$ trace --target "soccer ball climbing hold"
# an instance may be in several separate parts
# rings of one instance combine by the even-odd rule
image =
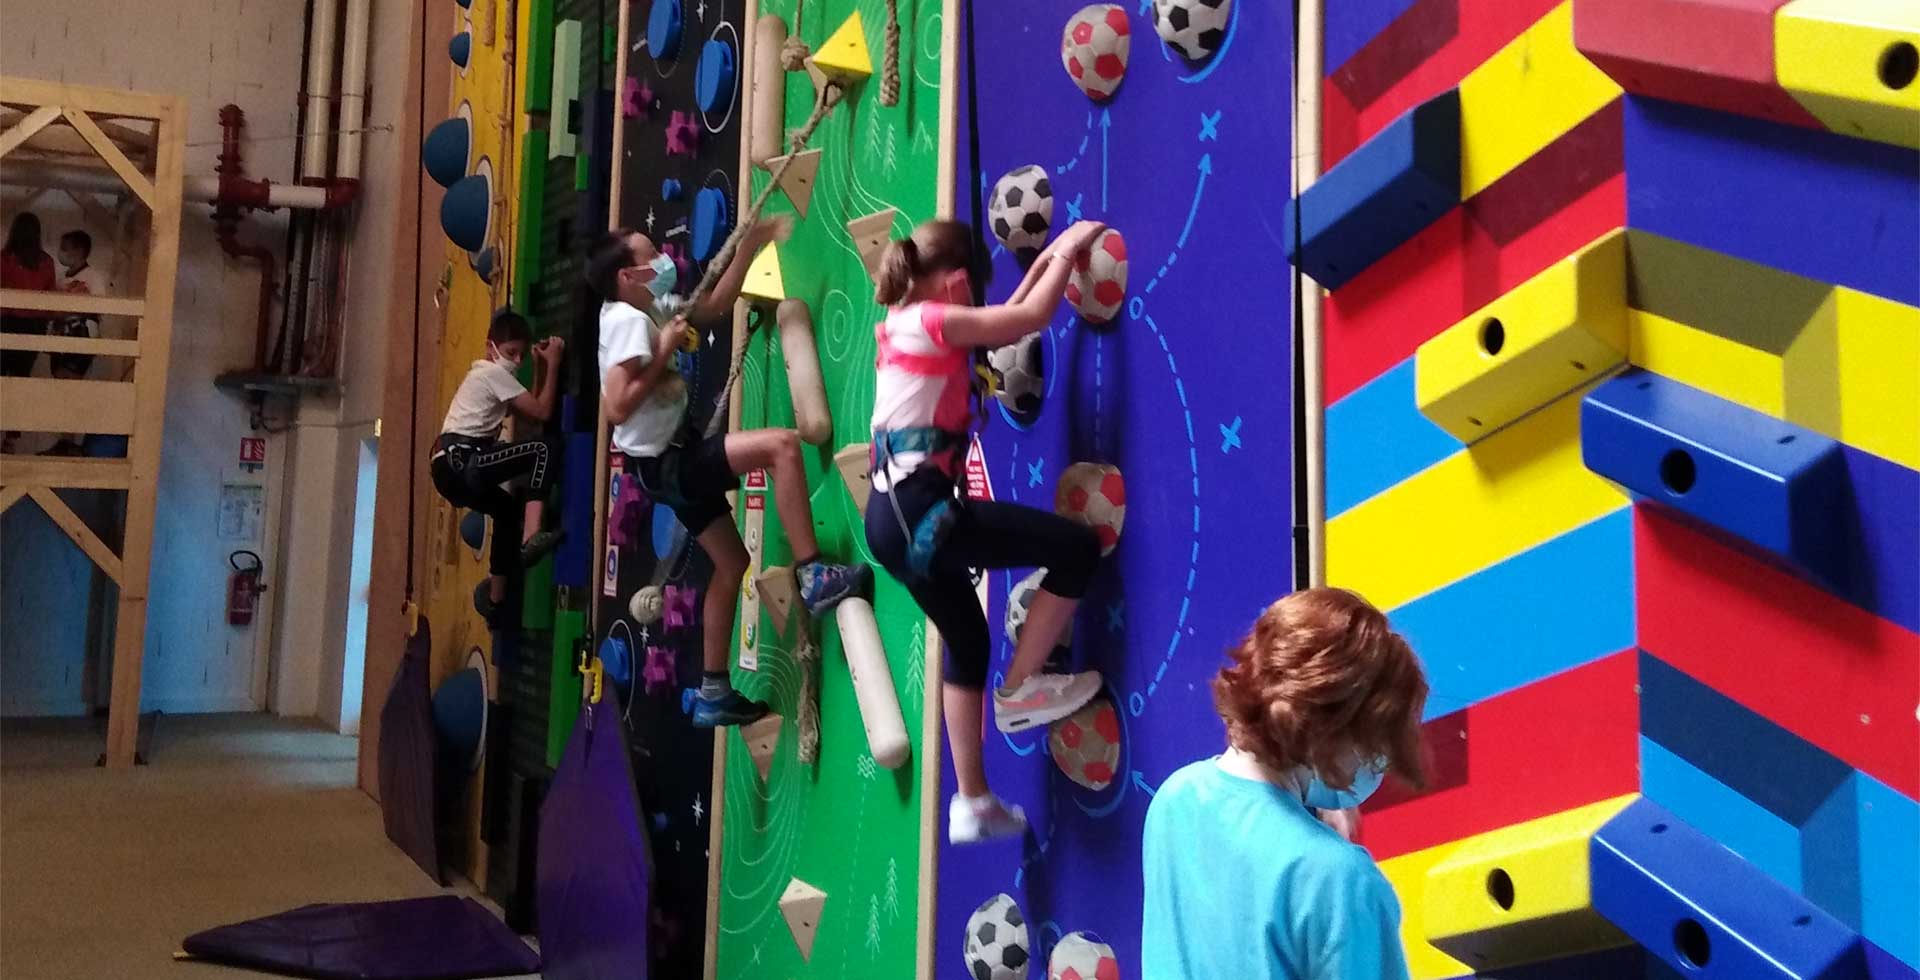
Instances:
[[[1152,14],[1155,30],[1163,42],[1188,61],[1198,63],[1206,61],[1218,50],[1224,37],[1231,11],[1231,0],[1153,0]]]
[[[1081,316],[1090,323],[1102,325],[1112,322],[1118,315],[1125,302],[1128,270],[1128,259],[1125,241],[1118,231],[1109,228],[1101,233],[1087,252],[1077,257],[1074,275],[1070,278],[1066,293],[1067,298]]]
[[[1045,245],[1053,214],[1053,196],[1050,182],[1044,169],[1034,164],[1010,170],[995,183],[988,205],[989,224],[995,237],[1024,264],[1031,261]]]
[[[1120,754],[1120,735],[1118,715],[1112,701],[1101,694],[1068,717],[1049,725],[1048,745],[1050,754],[1059,770],[1077,784],[1091,790],[1100,791],[1110,786],[1115,777]]]
[[[1048,962],[1047,980],[1122,980],[1119,963],[1112,947],[1093,939],[1086,932],[1072,932],[1063,937],[1054,948]]]
[[[1033,598],[1045,576],[1046,569],[1036,569],[1014,586],[1009,595],[1005,618],[1005,635],[1008,641],[1017,646],[1027,618]],[[1060,641],[1061,645],[1071,645],[1073,633],[1073,622],[1069,620],[1067,628]]]
[[[1062,474],[1056,486],[1055,509],[1057,513],[1091,527],[1099,538],[1103,556],[1110,554],[1116,547],[1123,527],[1126,510],[1126,496],[1124,480],[1119,469],[1109,464],[1079,462],[1071,465]]]
[[[1112,96],[1124,78],[1130,51],[1130,25],[1124,9],[1117,4],[1094,4],[1083,8],[1068,21],[1061,43],[1062,62],[1069,75],[1090,99],[1104,102]]]
[[[995,381],[994,397],[1022,424],[1030,424],[1040,413],[1045,385],[1041,335],[1033,334],[1006,346],[991,350],[986,357]]]
[[[975,980],[1026,980],[1030,955],[1028,930],[1023,913],[1011,896],[1000,892],[974,910],[968,921],[964,951],[969,973]]]

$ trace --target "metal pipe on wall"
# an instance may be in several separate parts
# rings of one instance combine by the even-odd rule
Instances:
[[[333,128],[333,102],[337,37],[338,0],[311,0],[311,23],[303,104],[304,128],[297,179],[303,181],[327,178]]]
[[[344,20],[340,81],[339,146],[333,175],[337,178],[357,181],[361,173],[366,110],[365,105],[369,81],[368,59],[373,0],[347,0]]]
[[[1302,372],[1299,401],[1305,424],[1305,486],[1299,492],[1305,493],[1306,543],[1308,581],[1302,585],[1319,586],[1326,585],[1326,552],[1324,366],[1322,292],[1317,283],[1295,270],[1294,287],[1298,302]],[[1294,113],[1294,193],[1296,197],[1314,183],[1320,172],[1321,144],[1321,89],[1324,0],[1306,0],[1299,4],[1296,25],[1296,67]]]

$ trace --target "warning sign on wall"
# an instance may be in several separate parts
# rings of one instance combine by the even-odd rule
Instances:
[[[982,500],[990,500],[994,499],[982,445],[978,435],[974,434],[971,438],[969,449],[965,461],[966,494],[969,499]]]

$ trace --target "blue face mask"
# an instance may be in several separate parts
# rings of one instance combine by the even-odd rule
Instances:
[[[672,293],[677,283],[677,265],[669,255],[659,254],[650,261],[649,267],[656,274],[648,284],[649,291],[657,298],[663,298]]]
[[[1304,805],[1321,810],[1339,810],[1357,808],[1379,789],[1384,779],[1386,765],[1383,761],[1370,765],[1362,765],[1356,769],[1351,786],[1344,790],[1337,790],[1328,786],[1316,775],[1309,773],[1304,794]]]

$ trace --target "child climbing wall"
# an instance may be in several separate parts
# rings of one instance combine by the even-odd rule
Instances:
[[[1326,286],[1327,577],[1385,608],[1427,666],[1431,787],[1423,797],[1388,785],[1365,810],[1361,836],[1398,890],[1412,975],[1437,979],[1540,962],[1528,975],[1636,977],[1712,971],[1721,976],[1911,976],[1919,961],[1920,726],[1911,697],[1920,681],[1919,398],[1911,381],[1920,353],[1919,110],[1912,101],[1920,18],[1911,6],[1800,0],[1741,3],[1419,0],[1326,6],[1323,179],[1303,196],[1298,264]]]
[[[962,154],[960,200],[980,199],[994,253],[990,302],[1004,298],[1020,277],[1020,255],[1082,217],[1111,226],[1052,326],[1033,342],[991,356],[1002,386],[968,465],[970,493],[1079,515],[1100,530],[1109,552],[1072,630],[1071,667],[1100,669],[1108,687],[1090,706],[1061,723],[1007,736],[987,726],[985,758],[996,792],[1024,808],[1033,828],[1028,841],[951,847],[940,837],[935,976],[1009,978],[1046,975],[1049,958],[1095,977],[1110,956],[1123,976],[1135,976],[1139,944],[1141,823],[1156,784],[1185,763],[1219,752],[1224,740],[1205,683],[1255,615],[1292,585],[1290,294],[1277,272],[1289,160],[1290,17],[1272,4],[1163,0],[1149,6],[1046,2],[1010,18],[976,10],[972,60],[980,154],[977,183]],[[1005,668],[1033,585],[1026,570],[990,573],[983,584],[996,641],[994,682]],[[943,770],[942,797],[955,791],[950,767]]]
[[[922,731],[928,639],[920,612],[899,585],[881,575],[872,606],[890,680],[871,689],[898,703],[908,743],[905,761],[870,743],[841,631],[850,610],[812,626],[819,650],[811,660],[800,656],[797,627],[778,628],[771,595],[750,594],[741,663],[734,680],[744,693],[769,701],[780,718],[727,736],[717,973],[720,978],[916,976],[921,824],[925,810],[917,773],[930,743]],[[776,0],[758,10],[777,19],[816,56],[842,67],[866,59],[872,75],[850,81],[845,100],[828,113],[806,147],[819,155],[809,190],[792,179],[773,197],[773,209],[796,213],[794,238],[777,249],[785,296],[806,304],[830,421],[796,415],[795,402],[812,404],[789,383],[799,349],[788,346],[772,315],[751,342],[745,370],[741,427],[799,426],[819,443],[804,446],[818,540],[826,557],[867,562],[859,508],[832,457],[850,446],[861,485],[873,392],[873,325],[883,316],[849,221],[892,209],[876,222],[883,237],[898,237],[934,213],[939,155],[947,148],[940,127],[940,44],[945,5],[939,0],[898,0],[898,101],[884,106],[887,4],[873,0]],[[750,549],[760,532],[759,568],[790,565],[792,556],[770,494],[749,482],[742,505]],[[784,73],[784,121],[760,119],[772,132],[756,161],[794,150],[783,134],[801,128],[815,108],[815,89],[806,71]],[[814,698],[818,708],[818,757],[802,760],[802,702]],[[756,30],[756,43],[779,47],[781,37]],[[755,189],[767,185],[769,167],[754,171]],[[780,317],[790,320],[797,306],[785,305]]]

